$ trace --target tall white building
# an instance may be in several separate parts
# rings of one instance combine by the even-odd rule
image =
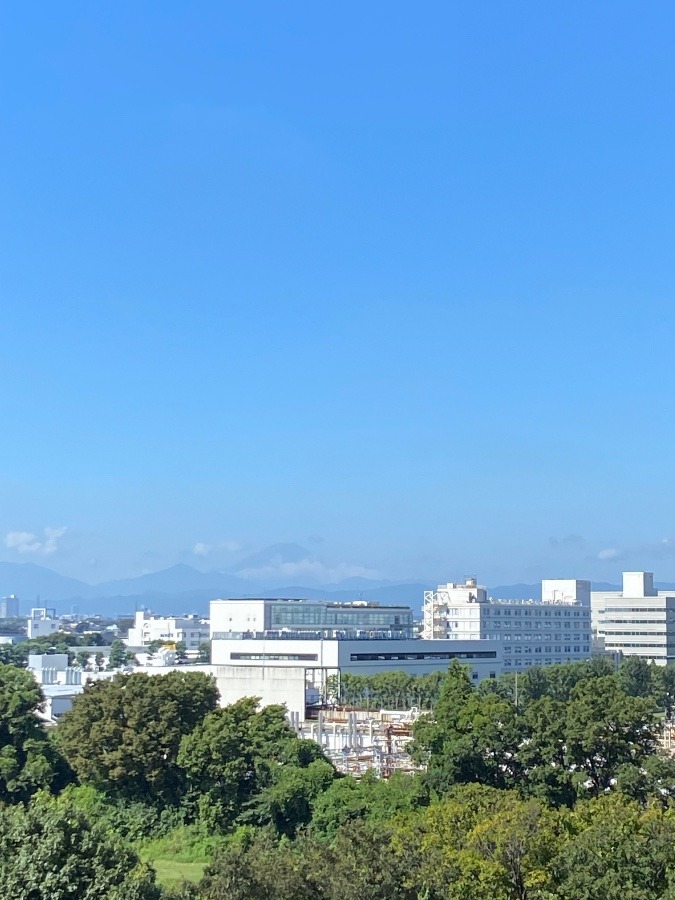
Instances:
[[[518,671],[536,665],[546,665],[590,658],[592,652],[591,631],[590,582],[575,580],[546,580],[542,582],[542,600],[503,600],[488,598],[486,588],[470,578],[463,584],[450,583],[439,585],[436,591],[426,591],[424,595],[424,615],[423,636],[430,640],[493,640],[502,642],[504,671]]]
[[[592,591],[591,598],[593,630],[606,652],[628,656],[638,656],[661,666],[675,661],[675,592],[658,591],[654,588],[652,572],[623,572],[622,591]]]
[[[201,619],[196,616],[172,617],[156,617],[143,610],[135,612],[134,626],[129,629],[127,644],[131,647],[143,647],[160,640],[165,643],[184,643],[188,652],[193,653],[199,650],[201,644],[208,641],[210,636],[209,622]]]

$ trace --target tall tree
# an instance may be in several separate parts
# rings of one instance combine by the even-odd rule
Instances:
[[[14,666],[0,665],[0,803],[24,802],[38,789],[50,786],[56,777],[60,762],[54,748],[37,716],[37,712],[44,702],[42,691],[30,673]]]
[[[217,705],[218,693],[213,679],[201,673],[180,671],[160,676],[137,674],[117,676],[113,681],[100,681],[86,686],[84,692],[74,699],[72,708],[63,718],[57,731],[58,743],[82,783],[89,783],[110,795],[166,805],[177,802],[185,787],[184,773],[177,762],[181,739],[194,730]]]
[[[258,710],[258,698],[244,698],[235,703],[210,713],[203,721],[182,743],[178,760],[187,774],[189,787],[198,801],[201,818],[212,826],[223,827],[233,822],[253,796],[273,783],[275,768],[285,760],[290,749],[300,743],[286,720],[284,707],[271,705]]]
[[[638,763],[656,750],[658,728],[655,706],[653,700],[627,696],[621,689],[612,675],[579,682],[573,691],[565,713],[565,738],[567,763],[575,771],[575,781],[579,789],[596,795],[611,788],[619,767],[628,763]]]

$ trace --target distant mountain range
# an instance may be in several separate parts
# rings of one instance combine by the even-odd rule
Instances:
[[[323,572],[321,566],[312,562],[312,555],[297,544],[276,544],[239,562],[230,572],[215,571],[203,572],[183,563],[134,578],[110,581],[94,585],[61,575],[46,567],[30,563],[0,562],[0,596],[15,594],[20,598],[22,612],[26,612],[33,606],[56,607],[58,613],[78,612],[118,615],[146,607],[160,614],[207,613],[209,601],[217,597],[278,596],[318,600],[346,601],[360,599],[385,603],[409,605],[415,609],[421,608],[424,591],[436,585],[419,583],[391,583],[360,577],[349,577],[337,582],[294,584],[284,574],[299,569],[302,575],[306,570],[314,579]],[[521,583],[488,588],[489,596],[504,599],[541,599],[541,585]],[[595,590],[620,590],[621,586],[600,582],[592,585]],[[660,590],[675,590],[674,583],[656,583]]]

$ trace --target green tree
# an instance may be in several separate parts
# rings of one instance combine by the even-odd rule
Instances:
[[[550,868],[555,882],[554,896],[560,900],[656,900],[673,896],[666,891],[672,885],[675,868],[675,828],[671,817],[658,809],[641,810],[637,803],[627,803],[619,794],[581,803],[570,817],[570,834],[568,839],[560,842]]]
[[[432,717],[421,717],[414,725],[414,741],[410,749],[415,759],[428,762],[428,777],[430,785],[438,791],[446,791],[451,784],[474,782],[502,787],[514,784],[522,773],[517,751],[523,736],[513,703],[493,693],[480,694],[474,690],[465,668],[453,662],[445,676]]]
[[[125,665],[129,658],[130,654],[124,642],[120,640],[114,640],[111,646],[108,662],[108,669],[112,670]]]
[[[181,739],[192,732],[217,705],[218,693],[213,679],[201,673],[178,671],[160,677],[143,674],[121,675],[110,681],[100,681],[86,686],[83,693],[74,699],[72,709],[62,718],[57,731],[58,743],[82,783],[89,783],[112,796],[162,804],[176,803],[184,790],[186,776],[177,762]]]
[[[652,691],[652,695],[659,708],[663,709],[668,719],[672,718],[675,707],[675,665],[670,664],[666,666],[654,666],[651,673]]]
[[[327,760],[317,759],[305,767],[282,765],[273,773],[273,781],[268,787],[264,788],[251,805],[251,809],[245,817],[245,821],[254,821],[259,825],[271,824],[278,834],[293,838],[300,827],[308,825],[311,821],[317,799],[332,785],[336,774],[332,765]]]
[[[199,646],[197,660],[200,664],[206,664],[210,663],[211,659],[211,641],[202,642]]]
[[[532,900],[551,896],[546,889],[551,880],[550,862],[560,842],[560,815],[533,801],[523,801],[512,791],[504,791],[477,785],[456,786],[442,801],[395,821],[393,843],[406,873],[404,882],[415,891],[414,896],[435,900]]]
[[[178,760],[186,772],[192,796],[196,798],[201,819],[212,827],[225,827],[233,822],[253,796],[273,783],[275,769],[284,762],[290,748],[300,743],[285,719],[285,707],[271,705],[258,710],[258,698],[244,698],[235,703],[210,713],[181,744]]]
[[[612,675],[580,682],[574,689],[565,714],[566,763],[575,771],[574,779],[579,789],[596,794],[611,788],[619,767],[623,764],[638,763],[647,756],[655,752],[658,729],[653,700],[627,696],[621,689]]]
[[[154,883],[154,873],[140,864],[132,850],[118,842],[101,828],[93,824],[77,809],[42,799],[32,801],[29,808],[17,807],[0,811],[0,896],[13,900],[159,900],[161,893]]]
[[[336,779],[315,801],[311,823],[311,833],[333,840],[341,829],[349,822],[362,819],[372,824],[384,824],[396,816],[428,805],[430,799],[425,780],[419,776],[396,773],[388,780],[379,779],[372,771],[367,773],[358,781],[350,777]]]
[[[24,802],[38,789],[51,786],[63,765],[37,716],[37,711],[44,702],[42,691],[30,673],[13,666],[0,665],[0,803]]]
[[[89,666],[89,661],[90,655],[88,651],[79,651],[76,655],[76,659],[78,664],[82,669],[86,671]]]
[[[628,657],[622,663],[617,674],[618,683],[622,690],[629,696],[646,698],[652,695],[652,672],[654,667],[649,665],[645,659],[638,657]]]
[[[523,768],[523,777],[517,785],[523,794],[540,798],[556,806],[572,806],[577,798],[566,754],[566,704],[549,696],[543,696],[527,706],[520,722],[524,728],[522,740],[517,751],[518,759]]]
[[[97,671],[101,671],[104,665],[104,654],[101,652],[96,652],[94,660],[95,666]]]

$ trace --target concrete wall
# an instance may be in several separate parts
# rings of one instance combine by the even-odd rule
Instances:
[[[259,697],[261,706],[276,704],[285,704],[290,712],[298,713],[302,720],[305,715],[305,667],[290,667],[214,666],[216,683],[221,696],[220,705],[224,707],[245,697]]]

